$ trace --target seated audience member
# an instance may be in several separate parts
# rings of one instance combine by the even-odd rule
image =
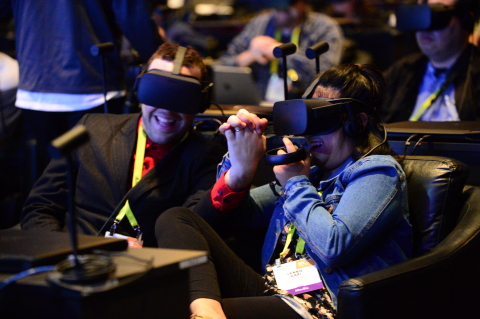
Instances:
[[[166,5],[157,4],[152,13],[152,18],[155,22],[165,42],[171,42],[183,46],[191,46],[203,57],[212,56],[215,52],[218,41],[214,38],[203,34],[194,29],[191,21],[194,14],[184,8],[178,9],[174,9],[170,8]]]
[[[393,64],[386,72],[388,92],[383,108],[382,116],[385,122],[414,121],[470,121],[477,120],[480,115],[480,88],[478,84],[480,77],[480,53],[478,48],[469,43],[469,37],[473,30],[473,16],[471,16],[473,0],[429,0],[428,4],[442,4],[454,9],[453,15],[447,26],[437,30],[419,31],[415,33],[417,43],[421,51],[406,57]]]
[[[296,53],[287,57],[287,64],[290,74],[295,70],[294,74],[288,77],[293,81],[288,92],[291,98],[300,97],[303,92],[315,76],[316,67],[315,61],[305,57],[305,50],[321,41],[326,41],[330,46],[329,51],[320,56],[320,67],[325,70],[339,63],[341,58],[343,42],[343,32],[338,23],[327,15],[311,11],[306,0],[290,0],[278,2],[277,7],[255,17],[248,23],[240,34],[236,36],[228,46],[227,50],[219,59],[220,64],[232,66],[247,66],[251,67],[260,93],[263,99],[271,101],[278,101],[284,99],[283,81],[280,77],[283,69],[281,59],[273,57],[273,49],[281,44],[293,42],[298,48]],[[285,2],[289,5],[281,6]]]
[[[385,140],[383,129],[375,110],[381,102],[385,91],[385,82],[379,70],[367,65],[346,64],[334,67],[320,74],[313,98],[339,99],[352,97],[350,108],[338,108],[338,114],[316,126],[306,137],[312,155],[302,161],[291,164],[274,166],[274,171],[279,185],[270,184],[248,190],[257,165],[265,151],[265,137],[261,135],[268,121],[242,109],[220,127],[228,140],[229,156],[225,157],[217,174],[219,178],[209,197],[205,196],[195,209],[199,215],[185,208],[174,208],[159,216],[155,229],[159,247],[208,251],[209,262],[191,269],[191,318],[334,318],[336,311],[336,296],[340,283],[349,278],[363,275],[405,260],[411,256],[411,226],[408,221],[408,209],[405,174]],[[270,225],[263,245],[262,262],[266,272],[263,277],[244,264],[222,241],[206,221],[213,218],[230,218],[239,228],[265,224]],[[289,273],[295,262],[304,265],[316,264],[318,271],[314,268],[303,269],[309,280],[290,286],[285,284],[289,279],[282,274],[282,269]],[[289,139],[284,138],[286,150],[291,153],[297,149]],[[294,287],[311,286],[300,293],[294,293]]]
[[[190,207],[195,204],[196,192],[209,189],[214,183],[216,167],[224,153],[224,149],[191,129],[195,114],[180,113],[168,109],[142,104],[142,114],[87,114],[79,123],[85,125],[90,135],[90,141],[73,152],[74,205],[81,233],[93,235],[107,231],[111,228],[113,220],[121,217],[111,215],[118,205],[123,205],[123,197],[128,197],[128,204],[122,208],[131,211],[136,223],[129,223],[129,218],[122,218],[115,231],[135,237],[140,229],[143,234],[144,246],[156,246],[154,235],[154,225],[157,218],[163,211],[171,207],[184,205]],[[23,210],[23,218],[21,225],[23,229],[43,229],[55,231],[65,230],[67,191],[65,177],[65,166],[62,160],[53,159],[30,193]],[[172,72],[178,45],[164,43],[153,55],[148,63],[148,70],[156,69],[163,71]],[[188,47],[182,63],[181,74],[204,81],[207,77],[206,67],[197,52]],[[137,177],[141,178],[132,188],[132,181]],[[161,91],[162,87],[149,86]]]

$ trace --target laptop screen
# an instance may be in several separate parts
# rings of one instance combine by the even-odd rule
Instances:
[[[214,87],[213,88],[213,99],[217,104],[232,105],[260,105],[262,101],[260,94],[254,81],[250,67],[237,67],[231,66],[213,65],[212,67]]]

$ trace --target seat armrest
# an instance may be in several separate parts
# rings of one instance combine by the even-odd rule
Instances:
[[[464,205],[459,223],[449,235],[436,247],[429,253],[360,277],[348,279],[341,284],[338,293],[338,319],[395,318],[473,318],[472,314],[480,313],[480,280],[478,274],[480,267],[480,187],[466,187],[463,194],[466,201]]]

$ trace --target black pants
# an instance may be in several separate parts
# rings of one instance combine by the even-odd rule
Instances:
[[[265,282],[261,275],[248,266],[231,250],[211,227],[200,216],[185,208],[172,208],[161,214],[156,223],[155,230],[159,248],[200,250],[208,252],[209,259],[207,263],[190,269],[190,293],[191,301],[200,298],[207,298],[216,300],[220,302],[228,319],[244,318],[288,318],[297,319],[301,317],[281,299],[273,296],[264,296]]]

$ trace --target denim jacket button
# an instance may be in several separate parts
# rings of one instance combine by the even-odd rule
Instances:
[[[332,269],[328,267],[326,269],[325,267],[325,271],[327,274],[331,274],[332,273]]]

